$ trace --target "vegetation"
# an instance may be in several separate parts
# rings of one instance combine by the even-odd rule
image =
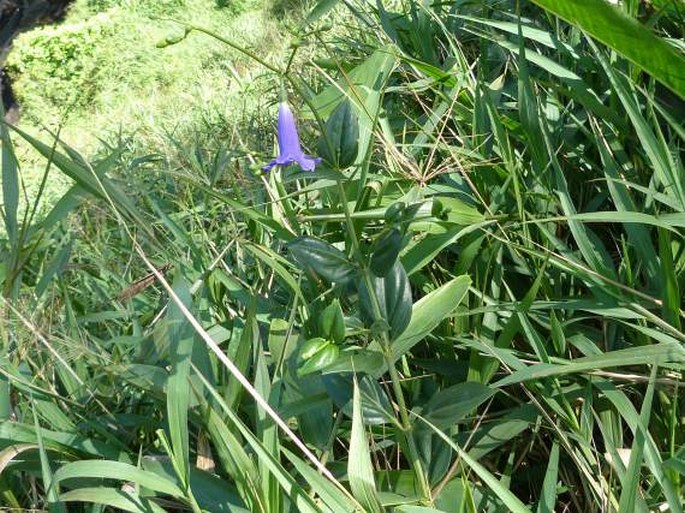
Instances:
[[[2,174],[6,236],[2,243],[2,359],[0,365],[0,496],[7,506],[63,511],[303,511],[308,512],[683,511],[685,492],[684,366],[685,178],[683,163],[685,100],[683,8],[672,2],[606,4],[601,0],[583,0],[580,12],[561,2],[367,2],[323,0],[305,9],[295,32],[298,2],[278,4],[281,34],[291,34],[280,52],[265,54],[223,30],[185,19],[160,46],[181,56],[202,36],[253,62],[244,76],[266,82],[249,117],[237,116],[219,130],[212,104],[198,111],[211,122],[133,143],[124,136],[94,149],[86,158],[67,142],[38,137],[30,130],[2,125]],[[74,182],[42,219],[18,207],[21,181],[12,141],[22,141],[43,157],[46,171],[33,205],[57,171]],[[278,99],[292,105],[305,153],[323,158],[312,173],[290,166],[263,171],[273,155],[264,122],[275,128]],[[160,94],[166,106],[178,105],[182,81]],[[206,60],[218,74],[232,72],[214,53]],[[168,128],[152,119],[150,132]]]
[[[286,23],[278,24],[262,1],[230,2],[222,6],[211,0],[156,1],[128,0],[94,1],[78,0],[71,7],[63,23],[36,28],[16,36],[6,62],[7,75],[11,78],[21,107],[22,126],[34,135],[40,135],[35,129],[46,129],[86,155],[98,154],[99,148],[123,144],[132,151],[173,155],[176,150],[174,140],[188,141],[200,138],[199,145],[214,137],[225,139],[253,113],[263,109],[274,84],[248,57],[203,34],[194,34],[182,44],[160,50],[157,45],[183,34],[183,28],[170,20],[177,19],[233,34],[239,44],[260,48],[269,58],[282,54],[285,45],[279,35]],[[45,166],[41,159],[26,144],[18,144],[28,191],[35,197]],[[68,188],[70,181],[63,179],[48,189],[47,204],[54,203]]]

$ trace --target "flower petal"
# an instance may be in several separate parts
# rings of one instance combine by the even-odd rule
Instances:
[[[322,159],[317,157],[310,156],[303,153],[297,160],[297,162],[304,171],[314,171],[316,164],[320,163]]]
[[[287,103],[281,102],[279,105],[278,132],[279,151],[280,155],[298,155],[302,153],[300,142],[293,113]]]
[[[321,158],[309,156],[303,153],[300,142],[293,113],[287,103],[281,102],[279,106],[278,133],[279,155],[268,164],[261,168],[266,171],[270,170],[275,166],[286,166],[297,162],[304,171],[313,171],[316,165],[321,162]]]

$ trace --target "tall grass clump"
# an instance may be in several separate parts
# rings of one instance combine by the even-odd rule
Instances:
[[[92,161],[61,141],[45,141],[3,125],[4,240],[0,398],[0,495],[10,507],[39,507],[52,511],[217,511],[308,512],[683,511],[685,455],[682,384],[685,359],[683,317],[685,194],[682,116],[685,93],[682,12],[678,7],[585,0],[582,12],[550,2],[366,2],[322,0],[307,10],[285,57],[265,56],[218,30],[187,22],[169,50],[202,33],[249,57],[272,85],[263,101],[274,125],[279,110],[277,162],[313,163],[301,154],[321,158],[312,172],[293,164],[262,169],[273,158],[246,124],[219,150],[178,142],[176,158],[113,145]],[[11,140],[23,139],[43,156],[51,173],[59,170],[76,183],[41,222],[18,210],[19,178]],[[293,109],[302,149],[288,116]]]

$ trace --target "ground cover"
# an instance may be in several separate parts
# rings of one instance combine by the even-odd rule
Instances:
[[[295,32],[283,31],[283,53],[273,60],[218,28],[204,32],[187,23],[166,49],[181,52],[203,33],[255,62],[270,84],[271,104],[218,139],[201,127],[156,145],[105,144],[92,159],[28,133],[3,128],[3,187],[8,199],[19,190],[9,138],[25,141],[75,184],[41,221],[23,220],[16,203],[4,203],[2,339],[0,494],[8,506],[98,512],[105,506],[130,511],[396,511],[400,513],[470,511],[682,511],[684,458],[682,290],[685,265],[683,144],[682,11],[676,4],[627,2],[617,7],[588,0],[580,11],[559,2],[354,2],[325,0],[315,4],[283,3],[283,14],[304,7]],[[262,168],[275,158],[284,167]]]

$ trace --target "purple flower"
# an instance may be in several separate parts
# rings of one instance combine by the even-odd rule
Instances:
[[[302,151],[293,113],[287,103],[283,102],[279,103],[278,135],[279,155],[267,165],[262,168],[269,172],[275,165],[286,166],[296,162],[304,171],[313,171],[317,163],[321,162],[321,158],[309,156]]]

